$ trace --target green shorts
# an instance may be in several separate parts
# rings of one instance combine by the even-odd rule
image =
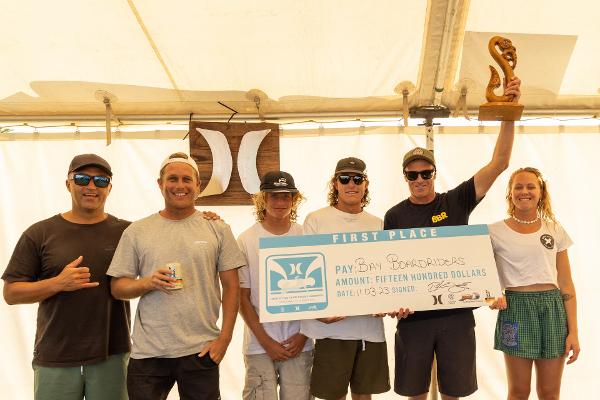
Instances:
[[[390,388],[386,342],[371,342],[359,340],[344,340],[327,338],[316,340],[310,386],[311,394],[319,398],[329,400],[336,400],[346,395],[350,384],[351,393],[360,394],[374,394],[387,392]]]
[[[567,334],[566,314],[563,301],[559,289],[536,292],[515,292],[507,291],[506,296],[508,308],[499,312],[495,332],[495,349],[500,350],[510,355],[530,359],[546,359],[557,358],[563,355],[565,351],[565,342]]]
[[[88,400],[127,400],[126,379],[127,364],[129,359],[129,353],[124,353],[109,356],[106,360],[93,364],[74,367],[45,367],[33,364],[34,376],[34,400],[80,400],[84,398]]]

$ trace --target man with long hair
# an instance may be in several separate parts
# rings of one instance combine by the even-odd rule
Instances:
[[[239,277],[241,290],[240,305],[240,312],[246,324],[245,328],[243,350],[246,369],[246,375],[243,396],[243,400],[254,400],[260,396],[266,400],[288,399],[301,400],[311,400],[309,389],[313,342],[300,332],[300,321],[292,321],[260,323],[258,315],[259,299],[259,238],[264,237],[302,235],[302,226],[296,223],[298,205],[304,198],[295,185],[294,179],[289,173],[282,171],[270,171],[264,175],[260,187],[260,191],[253,196],[256,220],[257,222],[239,236],[238,243],[248,265],[240,268]]]
[[[353,400],[369,400],[372,394],[387,392],[390,388],[388,363],[383,321],[381,317],[369,315],[345,317],[341,316],[302,321],[301,332],[309,337],[316,339],[314,360],[311,381],[311,393],[318,398],[332,400],[345,399],[349,385]],[[382,230],[382,220],[363,210],[369,202],[368,180],[365,161],[354,157],[348,157],[338,161],[333,175],[329,183],[329,206],[311,213],[304,220],[304,234],[320,234],[325,233]]]

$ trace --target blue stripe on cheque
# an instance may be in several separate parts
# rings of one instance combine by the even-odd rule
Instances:
[[[489,234],[488,226],[484,224],[477,225],[467,225],[436,227],[404,229],[357,232],[346,232],[325,234],[298,236],[269,237],[259,238],[259,244],[260,249],[310,246],[359,243],[402,240],[412,240],[464,236],[477,236]]]

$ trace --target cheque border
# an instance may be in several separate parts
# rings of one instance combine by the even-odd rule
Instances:
[[[295,247],[325,245],[337,245],[385,241],[414,240],[445,237],[489,235],[488,225],[484,224],[478,224],[474,225],[464,225],[440,227],[401,229],[391,230],[350,232],[297,236],[273,237],[260,238],[259,243],[260,249]]]

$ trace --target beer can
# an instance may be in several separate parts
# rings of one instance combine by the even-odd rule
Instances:
[[[181,274],[181,264],[177,262],[171,262],[173,263],[168,263],[166,264],[166,268],[170,270],[169,276],[177,280],[173,283],[174,287],[168,287],[167,289],[171,290],[175,290],[183,288],[183,278]]]

